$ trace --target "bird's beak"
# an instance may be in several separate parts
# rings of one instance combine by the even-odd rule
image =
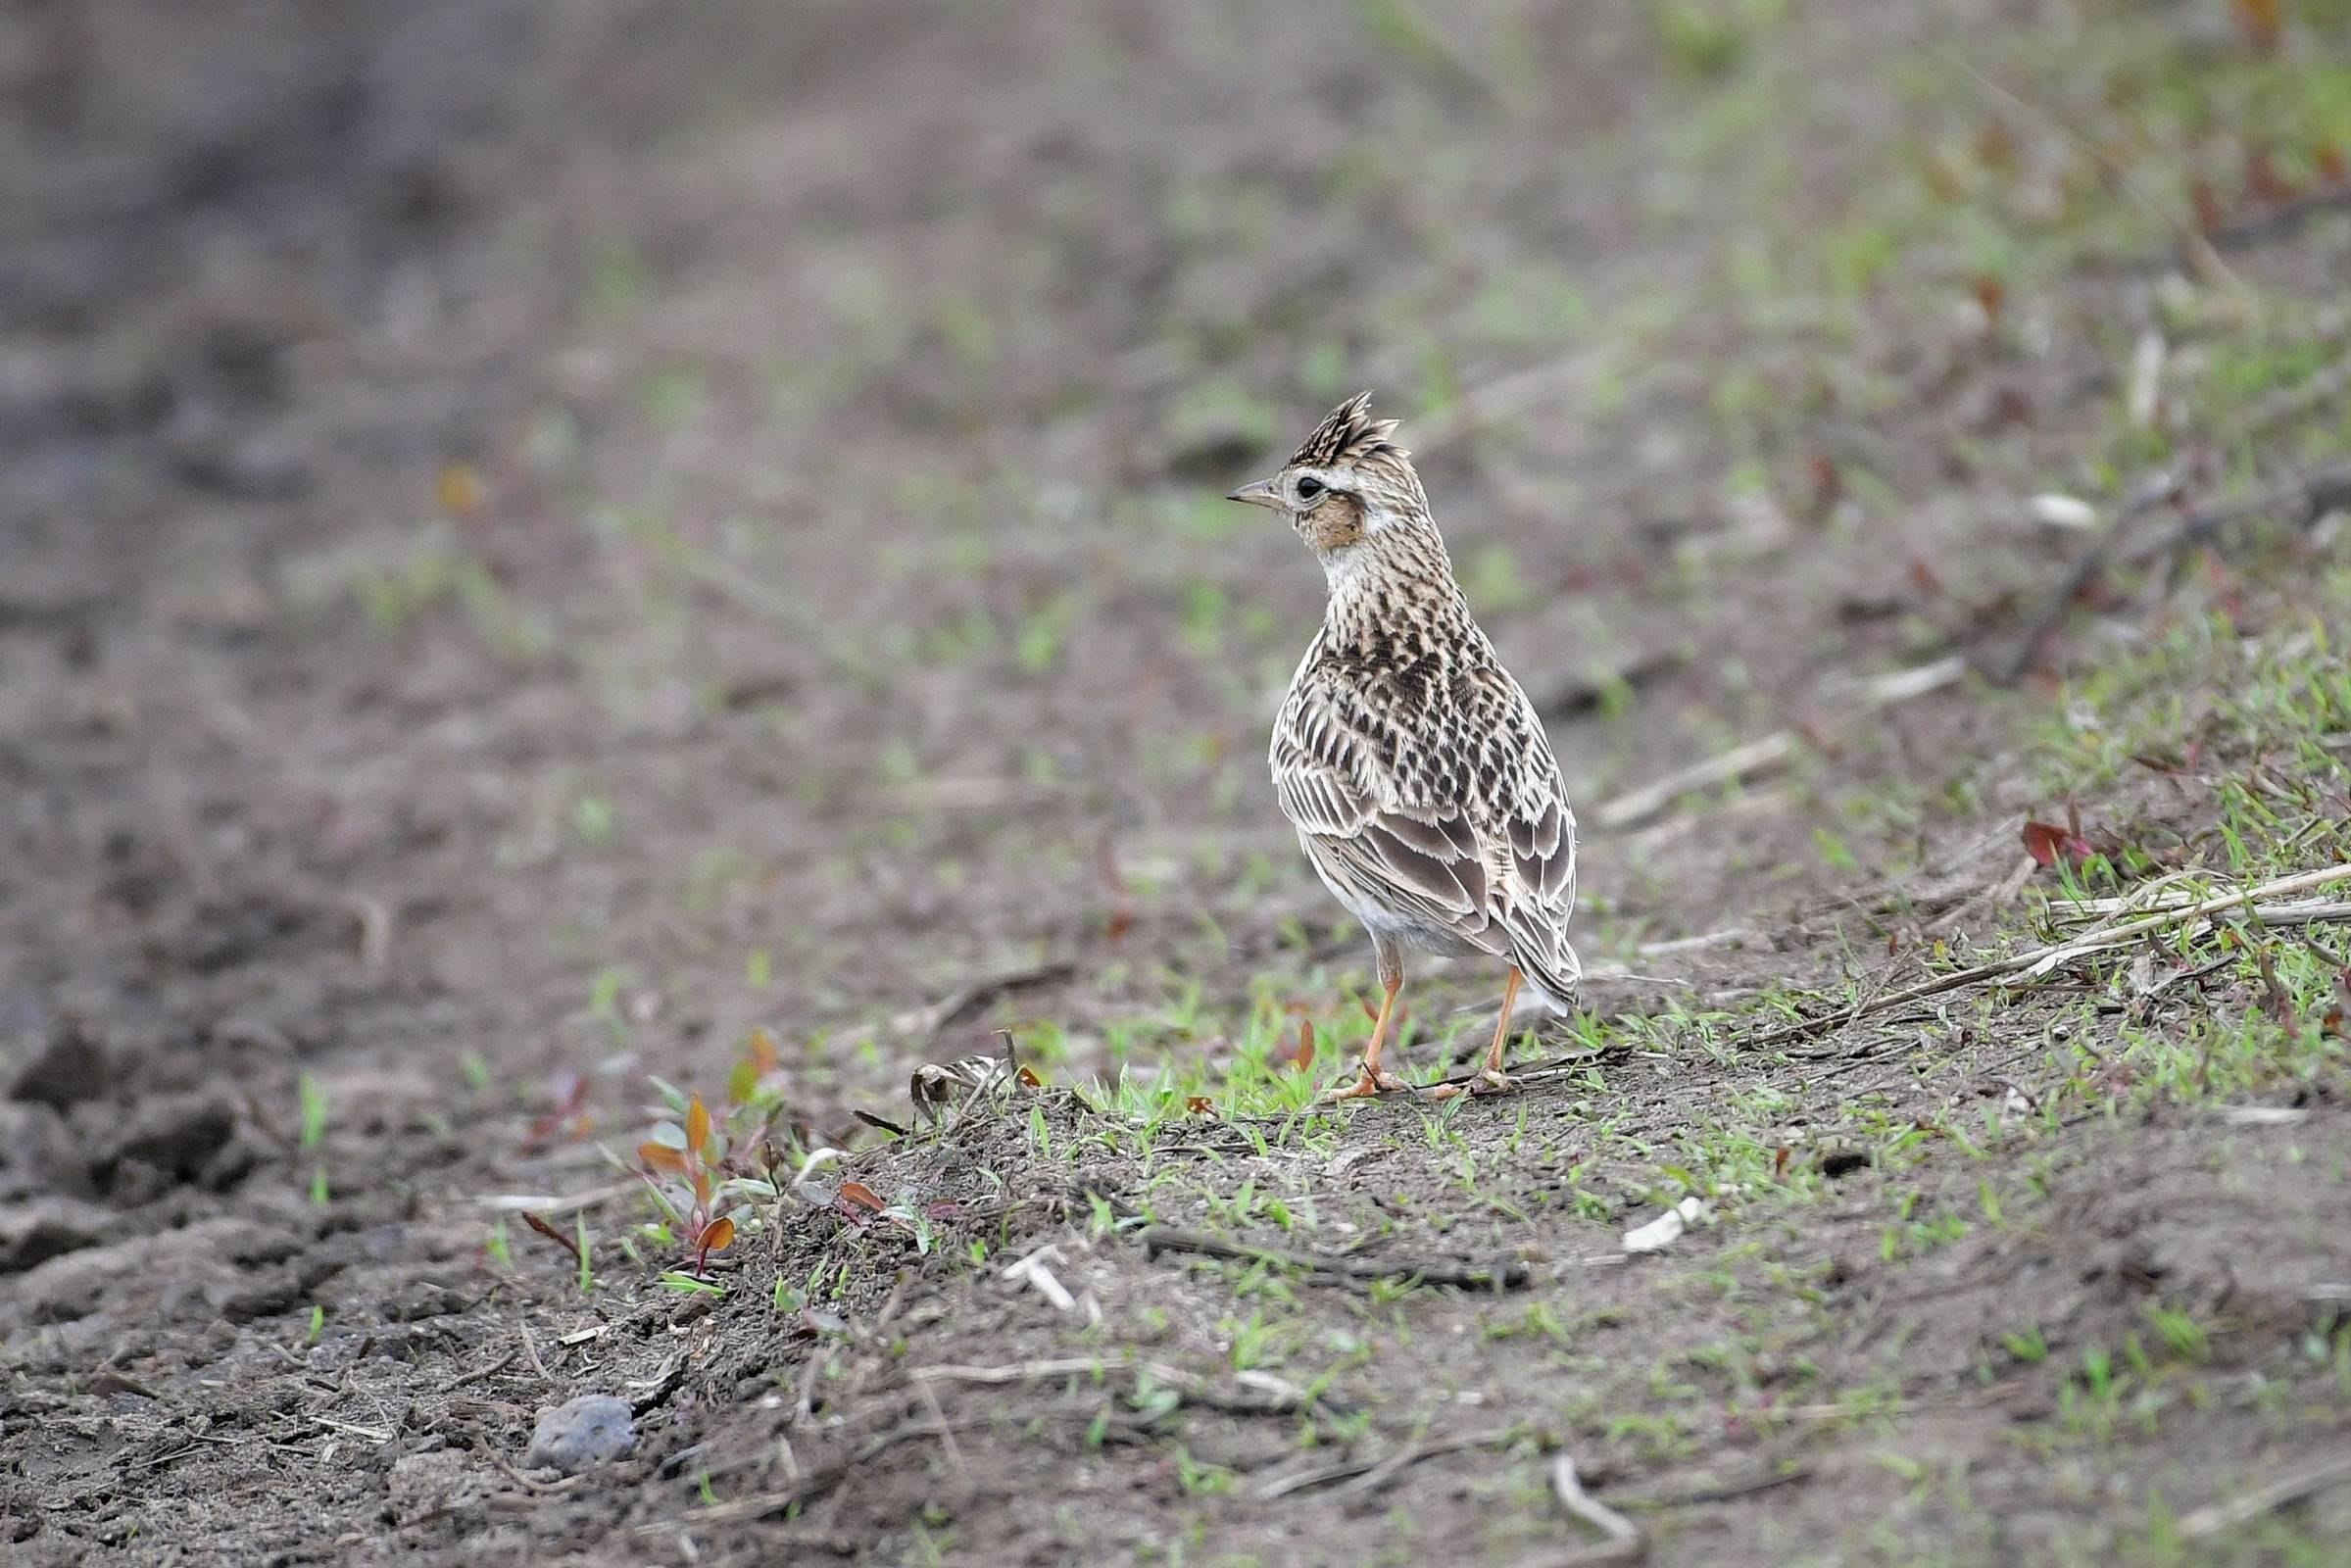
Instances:
[[[1230,501],[1278,510],[1281,504],[1275,490],[1273,480],[1267,479],[1246,485],[1230,493],[1226,498]]]

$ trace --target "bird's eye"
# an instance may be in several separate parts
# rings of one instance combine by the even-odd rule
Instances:
[[[1301,502],[1309,502],[1321,495],[1325,488],[1323,482],[1309,475],[1298,479],[1297,483],[1297,495]]]

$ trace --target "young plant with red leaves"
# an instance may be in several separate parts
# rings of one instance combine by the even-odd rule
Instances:
[[[718,1212],[719,1205],[735,1185],[725,1177],[726,1138],[714,1124],[699,1094],[694,1094],[686,1106],[682,1125],[665,1121],[656,1125],[653,1138],[639,1146],[640,1175],[677,1239],[694,1251],[694,1276],[707,1274],[709,1255],[730,1246],[738,1229],[736,1212]]]

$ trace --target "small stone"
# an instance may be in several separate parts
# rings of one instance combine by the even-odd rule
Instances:
[[[526,1468],[552,1467],[566,1475],[575,1474],[601,1463],[627,1455],[637,1440],[629,1402],[609,1395],[580,1396],[561,1405],[541,1409],[523,1461]]]

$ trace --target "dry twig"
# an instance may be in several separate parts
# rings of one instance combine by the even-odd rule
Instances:
[[[930,1382],[917,1380],[917,1390],[935,1423],[937,1435],[956,1475],[967,1486],[971,1484],[971,1474],[936,1393]]]
[[[1514,1261],[1492,1264],[1365,1260],[1317,1254],[1302,1254],[1232,1241],[1205,1233],[1154,1225],[1140,1232],[1148,1255],[1165,1251],[1187,1252],[1237,1261],[1261,1261],[1352,1280],[1417,1278],[1425,1283],[1485,1291],[1518,1289],[1528,1284],[1531,1276],[1527,1265]]]
[[[2310,193],[2216,228],[2209,235],[2210,246],[2222,249],[2248,248],[2289,238],[2311,220],[2330,210],[2351,207],[2351,186],[2337,186]]]
[[[2180,1520],[2180,1534],[2188,1541],[2200,1540],[2240,1525],[2342,1484],[2351,1481],[2351,1454],[2337,1454],[2305,1466],[2238,1495],[2194,1510]]]
[[[1440,1455],[1507,1442],[1513,1434],[1503,1430],[1409,1442],[1390,1454],[1374,1459],[1339,1461],[1279,1477],[1260,1485],[1255,1494],[1259,1500],[1273,1500],[1299,1492],[1359,1477],[1386,1480],[1409,1466]]]
[[[914,1368],[906,1376],[923,1387],[939,1382],[983,1385],[1001,1385],[1079,1376],[1102,1377],[1116,1371],[1132,1371],[1149,1378],[1152,1384],[1174,1391],[1185,1402],[1233,1414],[1260,1415],[1288,1413],[1322,1401],[1289,1382],[1266,1374],[1243,1374],[1258,1397],[1218,1391],[1205,1379],[1165,1363],[1140,1359],[1105,1359],[1102,1357],[1064,1357],[996,1366],[982,1366],[943,1363]]]
[[[2257,919],[2268,920],[2271,913],[2308,915],[2309,906],[2266,905],[2261,902],[2351,880],[2351,864],[2338,864],[2276,880],[2234,893],[2173,908],[1939,976],[1916,985],[1883,993],[1843,1011],[1824,1014],[1775,1030],[1746,1043],[1749,1050],[1763,1050],[1805,1039],[1927,998],[1985,982],[2013,977],[2034,980],[2076,957],[2129,945],[2150,932],[2202,923],[2212,914],[2242,906]]]
[[[1596,1529],[1604,1539],[1556,1560],[1554,1567],[1636,1561],[1645,1555],[1646,1544],[1637,1526],[1625,1515],[1591,1496],[1581,1484],[1572,1456],[1563,1450],[1553,1464],[1553,1489],[1562,1506],[1573,1516]]]
[[[1009,992],[1054,983],[1075,973],[1075,964],[1062,959],[1025,965],[975,978],[958,986],[930,1007],[917,1009],[893,1021],[899,1030],[925,1042],[933,1040],[957,1019]]]
[[[435,1392],[443,1396],[495,1376],[514,1363],[520,1352],[510,1348],[505,1354],[493,1363],[466,1373],[438,1386]]]

